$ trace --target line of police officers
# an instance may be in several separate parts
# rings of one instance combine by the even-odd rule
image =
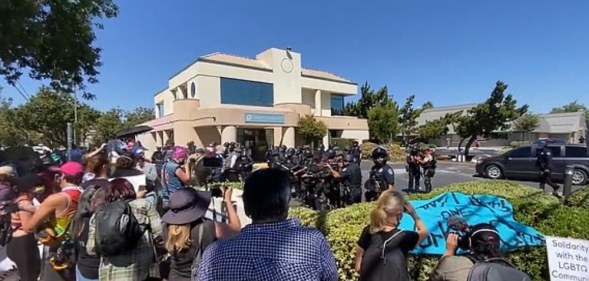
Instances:
[[[337,147],[330,147],[326,149],[321,145],[314,151],[308,146],[300,148],[273,147],[267,151],[267,159],[270,167],[283,169],[290,172],[295,183],[294,191],[295,197],[317,210],[323,210],[341,207],[362,201],[362,174],[360,166],[361,152],[358,142],[354,142],[351,146],[342,150]],[[374,163],[370,170],[369,177],[364,184],[364,195],[365,201],[375,201],[384,190],[395,190],[395,172],[387,163],[388,157],[388,151],[382,147],[377,147],[372,152],[371,157]],[[435,173],[435,160],[430,149],[426,149],[415,154],[413,152],[408,155],[408,172],[411,172],[411,177],[418,186],[415,190],[419,190],[419,177],[421,173],[417,171],[423,169],[426,191],[431,191],[431,179]],[[413,191],[413,185],[409,189]]]

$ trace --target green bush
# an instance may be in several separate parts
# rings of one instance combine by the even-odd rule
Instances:
[[[356,139],[344,138],[332,138],[331,140],[331,144],[340,148],[341,149],[343,149],[347,147],[350,147],[355,140]]]
[[[566,200],[566,204],[569,206],[574,207],[578,207],[582,208],[589,209],[589,186],[580,189],[572,193]]]
[[[417,200],[430,199],[445,192],[461,192],[467,194],[485,194],[501,196],[509,200],[513,204],[516,221],[535,227],[543,234],[584,239],[589,239],[589,226],[585,222],[589,214],[589,210],[578,207],[561,205],[555,197],[535,189],[511,182],[498,180],[496,181],[479,181],[453,184],[436,190],[429,194],[417,194],[408,196],[410,200]],[[369,222],[369,213],[374,203],[362,203],[345,208],[319,214],[304,208],[297,208],[291,212],[291,216],[300,218],[303,224],[318,227],[325,235],[332,248],[339,270],[340,280],[357,280],[357,274],[353,268],[354,248],[362,230]],[[534,247],[521,249],[508,254],[509,259],[518,267],[529,273],[533,280],[549,280],[545,247]],[[418,255],[409,257],[409,267],[413,280],[428,280],[429,275],[439,260],[438,256]]]
[[[371,159],[372,152],[376,147],[381,146],[385,148],[389,153],[389,161],[394,162],[405,161],[405,156],[406,154],[404,148],[397,144],[381,145],[369,142],[365,142],[360,145],[361,150],[363,159]]]

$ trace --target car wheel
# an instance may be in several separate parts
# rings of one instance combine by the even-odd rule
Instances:
[[[495,179],[499,179],[503,178],[503,174],[502,170],[499,166],[492,164],[485,167],[485,173],[488,178]]]
[[[583,185],[587,183],[588,177],[587,173],[583,170],[579,169],[574,169],[572,177],[572,184],[575,185]]]

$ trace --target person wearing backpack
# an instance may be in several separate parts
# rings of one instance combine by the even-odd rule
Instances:
[[[449,234],[446,242],[446,251],[436,267],[433,271],[430,277],[429,281],[513,281],[531,281],[529,276],[516,268],[507,260],[502,257],[500,250],[500,243],[501,239],[498,232],[494,226],[486,223],[482,223],[471,227],[463,239],[469,239],[464,243],[459,243],[460,239],[458,235],[453,233]],[[465,255],[455,255],[459,245],[463,248],[468,248],[469,253]]]
[[[122,178],[115,178],[105,189],[105,204],[99,207],[91,218],[90,222],[86,247],[88,254],[100,256],[99,281],[135,281],[160,280],[158,261],[155,252],[154,241],[161,241],[162,233],[161,220],[156,210],[144,198],[137,198],[133,185],[127,180]]]
[[[218,239],[222,239],[231,237],[239,233],[241,224],[235,209],[232,207],[228,207],[229,224],[216,222],[206,219],[205,216],[211,201],[211,193],[192,189],[182,189],[171,195],[169,203],[170,209],[162,218],[165,224],[165,234],[164,245],[170,256],[170,273],[167,281],[190,281],[193,273],[196,271],[200,263],[204,250],[212,243]],[[231,202],[232,189],[230,188],[225,190],[223,196],[224,200],[228,206],[233,206]]]
[[[357,243],[356,251],[355,268],[360,274],[359,281],[382,281],[386,280],[405,281],[409,281],[410,279],[407,261],[408,253],[412,250],[428,236],[428,230],[410,203],[405,200],[402,194],[396,191],[384,191],[377,201],[376,207],[370,212],[370,224],[364,228]],[[405,212],[415,220],[415,231],[398,229],[398,226]]]

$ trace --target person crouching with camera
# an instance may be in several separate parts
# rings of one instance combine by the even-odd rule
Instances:
[[[526,274],[517,269],[508,261],[502,257],[500,250],[500,234],[492,224],[482,223],[469,228],[465,235],[461,236],[455,233],[449,234],[446,243],[446,251],[430,276],[430,281],[456,281],[479,280],[531,280]],[[463,255],[456,255],[457,249],[468,250],[469,252]]]

